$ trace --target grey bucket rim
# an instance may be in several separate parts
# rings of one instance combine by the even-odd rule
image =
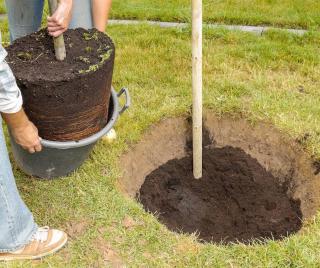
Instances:
[[[67,141],[65,142],[53,141],[42,139],[41,142],[42,146],[47,147],[45,148],[62,149],[70,149],[82,147],[92,144],[96,142],[111,130],[118,118],[120,114],[130,107],[130,98],[128,90],[124,88],[117,94],[113,87],[111,89],[111,99],[113,102],[113,112],[111,117],[106,126],[101,130],[95,134],[87,138],[77,141]],[[119,104],[118,97],[120,97],[124,92],[126,96],[126,103],[123,108],[119,111]]]

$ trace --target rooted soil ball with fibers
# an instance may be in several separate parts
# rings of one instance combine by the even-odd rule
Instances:
[[[44,29],[17,40],[7,48],[8,54],[7,60],[16,77],[24,99],[24,107],[29,117],[39,129],[39,133],[42,138],[50,140],[63,141],[78,140],[88,137],[102,129],[107,123],[112,77],[115,53],[115,48],[111,39],[105,34],[93,29],[87,30],[79,28],[74,30],[68,30],[64,34],[67,56],[64,61],[56,61],[54,51],[53,40]]]

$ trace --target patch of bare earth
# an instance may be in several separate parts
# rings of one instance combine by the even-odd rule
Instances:
[[[126,266],[124,262],[120,256],[104,238],[100,237],[98,237],[94,242],[93,244],[94,246],[99,252],[102,258],[102,261],[104,265],[107,265],[114,268],[125,268]]]
[[[83,235],[88,228],[90,224],[90,221],[88,220],[83,220],[81,221],[75,221],[69,222],[66,224],[66,228],[65,230],[68,235],[71,239],[75,239],[79,236]]]

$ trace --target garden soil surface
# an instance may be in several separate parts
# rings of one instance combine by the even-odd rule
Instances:
[[[141,188],[138,197],[146,210],[157,214],[159,220],[171,230],[181,232],[192,233],[196,232],[201,240],[212,242],[220,242],[225,243],[238,241],[249,244],[253,239],[280,239],[299,230],[302,225],[302,214],[300,208],[300,200],[292,200],[287,195],[285,186],[280,187],[276,178],[259,164],[257,160],[245,153],[242,149],[227,146],[222,148],[204,148],[203,155],[203,177],[199,180],[193,179],[191,154],[183,158],[171,160],[149,174]]]

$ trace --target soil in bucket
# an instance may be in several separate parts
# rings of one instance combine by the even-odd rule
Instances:
[[[67,56],[65,60],[60,62],[55,59],[53,40],[44,29],[17,40],[7,48],[8,54],[7,60],[17,79],[17,83],[23,94],[25,111],[31,120],[38,127],[40,136],[45,139],[56,141],[76,141],[90,136],[99,131],[106,125],[108,116],[108,107],[110,98],[115,49],[113,42],[108,36],[94,29],[86,30],[80,28],[75,30],[69,30],[64,34]]]
[[[239,241],[245,243],[249,243],[254,239],[278,239],[298,231],[302,225],[302,214],[300,208],[300,201],[289,198],[286,193],[287,189],[284,185],[280,186],[277,179],[248,154],[241,149],[227,146],[221,148],[205,147],[203,153],[203,177],[199,180],[194,179],[192,171],[192,153],[180,159],[172,159],[152,172],[147,176],[137,195],[145,209],[157,215],[160,221],[173,231],[192,233],[196,232],[202,241],[227,243]]]

